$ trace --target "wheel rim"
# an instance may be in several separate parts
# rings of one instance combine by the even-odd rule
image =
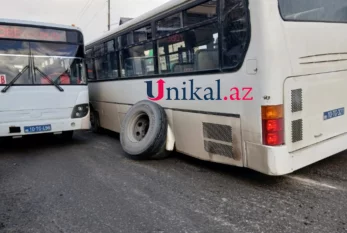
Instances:
[[[143,140],[146,136],[148,132],[150,122],[147,114],[141,113],[143,114],[138,115],[132,122],[131,127],[130,125],[131,134],[133,141],[137,141],[138,142]]]

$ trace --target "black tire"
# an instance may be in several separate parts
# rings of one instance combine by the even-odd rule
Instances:
[[[166,157],[168,154],[165,149],[166,143],[168,122],[166,114],[163,108],[154,102],[143,100],[132,106],[126,114],[122,124],[120,136],[120,141],[123,149],[126,153],[126,156],[134,160],[157,159]]]
[[[92,132],[96,133],[100,133],[101,132],[100,121],[99,114],[95,110],[91,110],[90,115],[91,128]]]

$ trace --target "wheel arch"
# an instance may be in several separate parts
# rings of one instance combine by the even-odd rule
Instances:
[[[167,128],[168,127],[167,131],[166,146],[166,150],[168,151],[172,151],[175,149],[176,139],[174,131],[174,125],[173,114],[173,110],[169,109],[165,109],[165,112],[167,116],[168,122]]]

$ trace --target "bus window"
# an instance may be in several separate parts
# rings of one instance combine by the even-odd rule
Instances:
[[[104,66],[107,74],[107,78],[109,79],[113,79],[118,77],[118,57],[115,51],[115,47],[114,40],[113,40],[106,43],[106,50],[107,50],[106,54],[104,58]]]
[[[126,77],[132,77],[148,75],[154,74],[154,63],[153,58],[154,60],[153,51],[153,43],[151,42],[143,45],[131,47],[132,48],[124,49],[122,51],[122,66],[124,70],[124,72],[123,76]]]
[[[182,28],[181,13],[177,13],[177,14],[172,15],[157,22],[157,36],[164,36],[173,32],[181,28]]]
[[[149,26],[144,27],[134,31],[134,43],[138,43],[144,41],[152,39],[152,33],[151,26],[147,25]]]
[[[209,70],[219,68],[218,41],[218,30],[217,24],[210,24],[178,34],[177,34],[158,40],[159,69],[161,73],[172,73],[185,72]]]
[[[224,9],[222,13],[223,23],[223,34],[224,32],[223,41],[223,68],[232,68],[236,67],[243,61],[243,57],[246,53],[249,33],[248,32],[249,29],[248,24],[247,13],[247,8],[244,0],[222,0],[222,9]]]
[[[94,65],[92,57],[93,51],[90,49],[86,51],[86,71],[88,80],[95,80],[94,69]]]
[[[189,26],[198,23],[200,23],[206,20],[213,18],[217,16],[216,11],[217,6],[216,2],[218,2],[216,0],[212,0],[189,9],[185,11],[184,12],[184,26]]]
[[[119,38],[121,38],[121,47],[124,47],[122,48],[129,46],[133,44],[133,33],[131,32],[129,33],[128,33],[124,35],[123,35]]]
[[[96,57],[94,61],[95,62],[95,66],[96,78],[99,80],[105,79],[104,75],[104,71],[102,65],[102,57]]]
[[[332,0],[328,1],[324,0],[308,0],[304,1],[298,0],[279,0],[280,11],[283,18],[287,20],[298,21],[304,21],[327,22],[342,22],[347,23],[347,4],[345,0]]]
[[[95,80],[94,71],[94,67],[93,60],[91,59],[86,59],[86,66],[87,70],[88,80]]]
[[[94,58],[95,67],[95,71],[97,80],[101,80],[105,79],[105,74],[103,67],[103,58],[105,51],[103,42],[102,44],[95,46],[94,50],[95,60]]]

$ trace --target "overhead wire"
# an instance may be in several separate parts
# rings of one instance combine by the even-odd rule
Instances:
[[[80,12],[77,16],[76,18],[76,22],[79,22],[84,14],[85,14],[90,7],[94,1],[95,0],[88,0]]]
[[[103,8],[101,8],[97,11],[96,12],[91,19],[85,26],[85,27],[89,26],[89,25],[94,19],[107,5],[106,3],[108,2],[105,2],[102,7]]]

